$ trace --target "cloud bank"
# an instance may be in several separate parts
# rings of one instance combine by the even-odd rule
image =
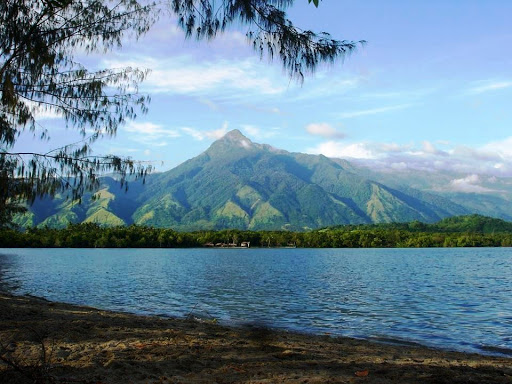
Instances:
[[[225,121],[221,128],[214,130],[208,130],[204,131],[202,130],[198,130],[194,128],[186,127],[182,127],[181,130],[184,133],[199,141],[203,141],[205,139],[216,140],[222,137],[228,132],[229,124]]]
[[[370,142],[348,143],[340,141],[330,140],[313,147],[308,148],[307,152],[313,154],[322,154],[329,157],[338,158],[345,158],[376,169],[402,170],[441,171],[450,171],[474,175],[487,175],[501,177],[512,177],[512,135],[500,141],[489,142],[477,148],[459,145],[454,146],[444,143],[434,143],[425,141],[418,145],[411,144],[401,145],[394,143],[382,143]],[[469,179],[455,180],[452,186],[461,189],[477,191],[474,186],[477,181],[474,177]]]
[[[219,97],[229,96],[233,97],[242,94],[260,95],[264,96],[281,94],[286,90],[285,81],[276,81],[269,75],[261,76],[261,64],[253,58],[237,60],[204,60],[198,61],[187,54],[166,59],[156,60],[149,57],[141,57],[136,61],[130,60],[124,61],[120,60],[106,62],[106,66],[110,68],[127,67],[149,68],[150,72],[147,78],[143,83],[141,89],[152,94],[164,93],[169,94],[183,94],[203,97],[215,95]]]
[[[306,131],[311,134],[319,136],[326,138],[335,139],[340,139],[345,138],[345,134],[336,130],[333,126],[327,123],[313,123],[306,126]]]

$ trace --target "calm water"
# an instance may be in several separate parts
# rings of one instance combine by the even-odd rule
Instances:
[[[329,333],[391,342],[414,343],[443,348],[484,353],[503,353],[512,355],[512,249],[473,249],[331,249],[327,250],[299,249],[255,249],[247,250],[189,249],[0,249],[0,278],[3,288],[22,294],[31,294],[49,299],[116,310],[155,315],[214,317],[230,324],[248,323],[315,333]]]

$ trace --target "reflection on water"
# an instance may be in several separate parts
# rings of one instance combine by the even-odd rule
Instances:
[[[307,332],[336,334],[399,343],[416,343],[443,348],[490,353],[507,353],[512,350],[512,249],[481,249],[377,249],[369,250],[253,249],[249,250],[215,249],[32,249],[0,250],[0,274],[1,286],[16,292],[42,296],[48,299],[144,314],[215,317],[226,323],[255,323]]]
[[[17,271],[16,262],[16,251],[11,252],[11,250],[4,250],[0,249],[0,291],[15,291],[20,288],[19,279],[16,272]]]

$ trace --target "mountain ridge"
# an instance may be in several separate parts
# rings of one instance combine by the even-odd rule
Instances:
[[[111,178],[104,178],[94,200],[91,195],[84,196],[82,205],[64,201],[62,197],[37,201],[27,214],[17,218],[18,225],[27,226],[36,225],[65,226],[69,222],[96,222],[106,225],[123,225],[136,224],[185,230],[209,230],[232,228],[261,230],[272,229],[306,230],[335,225],[417,221],[434,222],[447,217],[486,212],[474,212],[471,207],[478,206],[479,201],[493,201],[490,197],[479,195],[472,200],[452,199],[447,195],[409,187],[405,176],[402,181],[397,173],[396,181],[367,169],[358,168],[346,160],[328,158],[324,156],[290,152],[252,141],[236,129],[211,144],[207,150],[197,156],[166,172],[150,175],[144,186],[136,182],[131,182],[129,192],[123,192]],[[489,210],[501,218],[512,217],[512,211],[493,206]]]

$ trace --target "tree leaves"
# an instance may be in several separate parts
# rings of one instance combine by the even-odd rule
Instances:
[[[364,40],[358,41],[336,40],[326,33],[315,33],[311,31],[304,31],[296,27],[287,18],[285,10],[294,3],[294,0],[227,0],[218,5],[215,1],[194,0],[172,0],[171,9],[178,17],[179,24],[183,29],[187,37],[194,36],[198,39],[213,39],[219,33],[224,31],[230,26],[236,23],[246,24],[249,28],[246,35],[249,42],[261,57],[267,56],[271,59],[278,58],[289,75],[302,82],[305,75],[314,72],[320,63],[331,63],[338,59],[342,59],[356,49],[358,45],[365,44]],[[314,3],[317,7],[320,0],[307,0]]]
[[[145,175],[149,169],[131,160],[110,155],[91,158],[91,144],[104,135],[111,136],[115,135],[119,126],[129,119],[134,119],[139,111],[145,113],[149,97],[138,94],[137,85],[147,76],[147,71],[132,68],[88,70],[75,59],[78,48],[86,52],[107,51],[120,45],[122,37],[128,32],[137,36],[147,31],[155,20],[154,3],[146,2],[144,6],[133,0],[104,1],[100,0],[5,0],[0,3],[0,114],[0,163],[3,181],[10,185],[0,190],[0,208],[21,199],[33,201],[36,196],[50,194],[70,188],[70,196],[77,197],[97,184],[97,176],[103,172],[119,172],[122,184],[128,174]],[[20,132],[27,129],[35,132],[39,127],[36,117],[41,110],[62,116],[68,126],[79,131],[83,137],[83,141],[46,153],[23,153],[10,151]],[[44,129],[40,135],[47,139],[47,133]]]
[[[1,170],[12,187],[1,189],[0,205],[20,199],[32,200],[37,196],[71,188],[71,196],[76,197],[97,185],[97,177],[103,172],[118,172],[122,184],[129,174],[142,178],[150,168],[144,164],[112,155],[91,157],[91,145],[102,136],[113,136],[125,121],[147,111],[148,96],[138,94],[137,86],[147,75],[147,71],[131,68],[90,70],[76,60],[76,52],[106,52],[120,46],[126,33],[136,36],[145,34],[162,13],[163,6],[149,0],[2,0],[0,7],[0,155],[6,168]],[[247,39],[261,57],[278,58],[290,76],[302,82],[306,74],[314,72],[319,64],[342,59],[363,42],[339,41],[324,33],[318,34],[296,28],[287,17],[285,11],[295,0],[169,0],[168,5],[188,37],[194,36],[198,39],[212,39],[232,25],[247,25]],[[39,127],[36,117],[39,110],[61,115],[67,126],[81,133],[84,140],[47,153],[15,153],[10,150],[23,130],[36,131]],[[43,130],[40,137],[48,138],[47,131]],[[317,6],[320,0],[307,0]]]

